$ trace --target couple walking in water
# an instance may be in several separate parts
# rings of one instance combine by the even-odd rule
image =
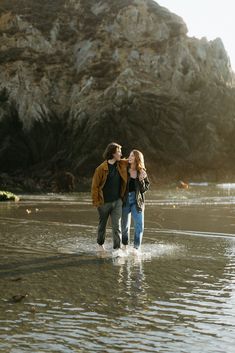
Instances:
[[[132,150],[128,159],[121,159],[122,155],[121,146],[116,143],[110,143],[107,147],[104,153],[104,162],[97,167],[94,174],[92,182],[92,197],[93,205],[97,207],[99,218],[98,232],[97,241],[99,250],[105,250],[104,246],[107,222],[109,217],[111,218],[113,239],[114,256],[124,256],[123,251],[127,250],[130,239],[130,234],[131,216],[133,217],[134,225],[134,247],[132,250],[136,255],[139,252],[142,240],[144,228],[144,193],[149,189],[149,182],[145,167],[143,154],[137,150]]]

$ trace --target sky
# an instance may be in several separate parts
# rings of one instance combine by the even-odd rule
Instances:
[[[232,68],[234,72],[235,70],[235,0],[225,0],[221,1],[217,0],[155,0],[158,4],[167,8],[172,12],[182,17],[188,28],[188,36],[193,36],[198,38],[205,37],[209,40],[213,40],[219,36],[222,40],[225,48],[230,58]]]

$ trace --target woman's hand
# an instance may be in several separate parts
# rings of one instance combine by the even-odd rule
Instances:
[[[147,177],[147,174],[145,170],[143,169],[142,169],[139,174],[139,180],[142,181]]]

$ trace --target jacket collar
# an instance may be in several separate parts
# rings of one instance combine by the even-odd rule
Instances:
[[[104,162],[102,162],[101,166],[103,170],[108,170],[108,163],[106,159]]]
[[[107,170],[108,171],[109,170],[108,166],[108,162],[106,159],[101,165],[103,169],[103,170]],[[119,162],[117,160],[117,166],[119,166]]]

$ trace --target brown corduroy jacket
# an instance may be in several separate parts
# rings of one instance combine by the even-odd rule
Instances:
[[[92,180],[92,184],[91,191],[92,201],[93,205],[97,207],[103,204],[104,202],[103,192],[102,190],[104,186],[107,179],[108,171],[108,163],[109,162],[105,161],[99,165],[96,169]],[[127,183],[127,170],[128,160],[123,159],[117,162],[117,166],[121,179],[121,185],[120,196],[123,200],[123,198],[125,194]]]

